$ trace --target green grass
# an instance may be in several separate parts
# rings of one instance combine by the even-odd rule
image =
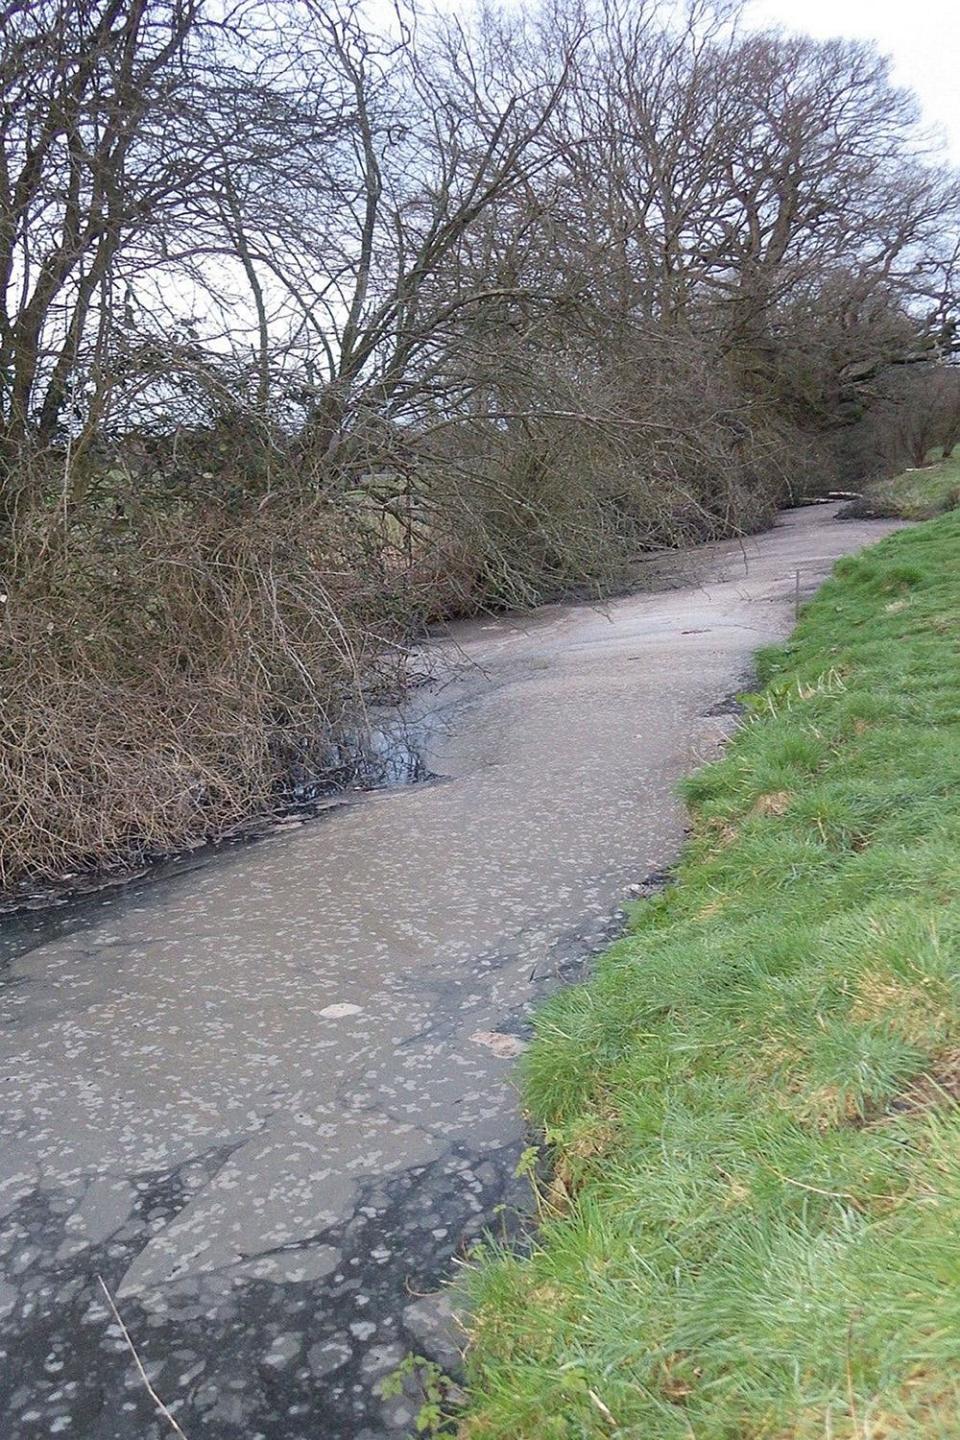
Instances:
[[[694,830],[674,886],[662,897],[635,907],[632,931],[604,955],[591,982],[562,992],[540,1013],[523,1080],[529,1109],[546,1134],[555,1174],[531,1255],[486,1250],[474,1274],[469,1403],[459,1433],[470,1440],[565,1440],[596,1436],[652,1440],[879,1440],[960,1437],[960,878],[960,511],[891,537],[857,558],[841,561],[785,646],[760,657],[765,687],[725,758],[686,782]]]
[[[866,492],[866,498],[884,513],[912,520],[922,520],[934,517],[960,505],[960,455],[921,468],[909,470],[892,478],[878,482]]]

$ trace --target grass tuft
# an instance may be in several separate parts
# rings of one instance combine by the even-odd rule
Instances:
[[[525,1258],[488,1248],[473,1274],[474,1325],[464,1440],[576,1440],[604,1436],[656,1440],[935,1440],[960,1435],[960,599],[960,513],[952,512],[843,562],[804,613],[790,642],[761,656],[764,686],[726,757],[685,782],[694,833],[669,893],[634,910],[630,933],[604,955],[590,983],[561,992],[542,1010],[523,1072],[527,1105],[547,1135],[564,1201],[545,1208],[533,1251]]]
[[[960,506],[960,456],[952,456],[925,466],[909,470],[891,478],[879,481],[866,492],[862,502],[854,502],[852,513],[867,513],[915,520],[925,520]]]

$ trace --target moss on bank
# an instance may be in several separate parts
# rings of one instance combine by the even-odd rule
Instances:
[[[805,612],[791,642],[760,657],[764,686],[726,757],[686,782],[695,831],[672,889],[637,909],[631,932],[604,955],[591,982],[562,992],[540,1013],[524,1076],[527,1104],[546,1134],[555,1170],[544,1221],[529,1257],[487,1251],[475,1273],[469,1404],[460,1433],[471,1440],[562,1440],[606,1436],[708,1440],[941,1437],[960,1435],[960,683],[960,513],[953,512],[844,561]]]

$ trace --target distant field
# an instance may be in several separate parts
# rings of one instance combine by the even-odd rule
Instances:
[[[960,595],[960,511],[897,534],[836,568],[785,647],[761,655],[762,690],[726,757],[686,782],[694,832],[673,887],[661,898],[636,905],[629,934],[603,956],[590,983],[561,992],[540,1014],[523,1075],[527,1105],[546,1135],[554,1180],[539,1196],[544,1218],[528,1257],[487,1250],[473,1277],[474,1316],[468,1362],[470,1401],[459,1427],[465,1440],[695,1440],[954,1440],[960,1433]],[[906,508],[960,483],[960,463],[891,482]]]

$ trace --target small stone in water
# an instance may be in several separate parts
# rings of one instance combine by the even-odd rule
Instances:
[[[527,1047],[526,1043],[517,1037],[500,1032],[486,1031],[477,1031],[470,1038],[473,1042],[486,1046],[499,1058],[512,1058],[522,1053]]]

